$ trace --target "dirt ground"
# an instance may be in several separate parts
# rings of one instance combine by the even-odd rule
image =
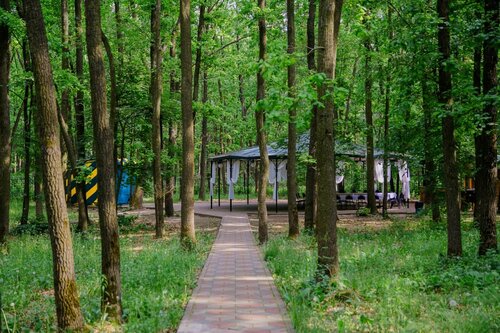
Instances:
[[[392,220],[385,220],[380,216],[359,217],[355,215],[341,215],[337,224],[338,227],[346,229],[350,231],[373,230],[378,230],[389,227],[392,224]],[[288,215],[284,214],[280,214],[276,215],[274,214],[268,216],[268,229],[270,233],[283,233],[288,231]],[[258,232],[258,218],[257,214],[249,214],[250,223],[254,232]],[[299,215],[299,222],[302,228],[304,224],[304,216]]]
[[[133,226],[142,226],[141,230],[154,230],[155,220],[155,210],[150,208],[145,208],[138,210],[132,210],[128,208],[119,208],[118,212],[118,216],[136,216],[137,218],[133,222]],[[216,217],[212,217],[197,215],[195,215],[195,226],[197,231],[216,233],[220,225],[221,219]],[[180,223],[181,221],[179,213],[176,212],[176,215],[172,217],[165,217],[165,230],[168,234],[180,231]],[[97,208],[93,208],[89,210],[89,215],[94,221],[98,221]]]

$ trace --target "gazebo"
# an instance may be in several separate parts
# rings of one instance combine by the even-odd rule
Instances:
[[[210,207],[213,209],[214,187],[217,182],[217,189],[218,204],[220,207],[221,183],[221,169],[223,162],[227,163],[228,174],[226,175],[226,179],[229,186],[229,191],[230,211],[232,211],[234,196],[234,185],[238,180],[240,168],[240,161],[246,162],[246,177],[244,177],[246,192],[246,200],[249,205],[249,186],[250,164],[260,159],[260,152],[258,146],[254,146],[235,151],[217,155],[209,158],[211,166],[210,189]],[[278,210],[278,191],[280,181],[286,181],[286,166],[288,155],[287,140],[270,143],[267,147],[270,162],[269,183],[274,186],[273,195],[275,201],[276,213]],[[336,141],[336,146],[335,153],[337,157],[344,157],[349,158],[355,161],[364,161],[366,158],[366,148],[358,144]],[[409,169],[406,162],[398,161],[399,173],[399,178],[402,182],[405,199],[409,199],[409,184],[410,178]],[[377,167],[376,161],[375,179],[380,182],[383,182],[383,174],[381,160],[385,152],[380,149],[374,149],[374,158],[380,160]],[[297,153],[307,153],[309,148],[309,133],[301,134],[297,139]],[[390,154],[389,158],[393,161],[398,160],[396,155]],[[337,176],[337,183],[342,182],[343,176]]]

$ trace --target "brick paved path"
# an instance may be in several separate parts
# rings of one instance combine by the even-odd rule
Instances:
[[[223,217],[218,235],[216,240],[198,281],[198,285],[189,302],[177,333],[232,332],[243,332],[247,333],[268,332],[294,332],[287,317],[285,307],[275,286],[273,280],[262,259],[253,237],[247,215],[242,213]]]

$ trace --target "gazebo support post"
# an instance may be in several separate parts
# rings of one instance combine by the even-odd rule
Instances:
[[[398,208],[400,208],[401,204],[400,197],[399,184],[400,186],[399,174],[399,170],[398,168],[398,173],[396,177],[396,192],[397,196]]]
[[[221,166],[218,161],[217,169],[218,175],[218,205],[220,208],[220,203],[221,197],[220,199],[221,189]]]
[[[249,187],[250,169],[250,160],[247,160],[247,163],[246,168],[247,166],[246,172],[247,176],[246,191],[247,201],[247,205],[249,205]]]
[[[210,168],[210,176],[211,174],[210,180],[210,184],[209,184],[211,189],[210,194],[210,209],[213,209],[213,187],[212,180],[214,175],[213,174],[213,161],[211,161]]]
[[[278,192],[279,188],[278,175],[278,159],[276,159],[275,162],[275,175],[276,191],[275,206],[275,210],[277,214],[278,212]]]
[[[230,165],[229,176],[230,174],[229,181],[231,187],[232,181],[233,165],[233,161],[234,160],[230,159]],[[232,212],[232,204],[233,200],[230,191],[229,196],[230,194],[230,212]],[[233,186],[233,194],[234,192],[234,184]]]

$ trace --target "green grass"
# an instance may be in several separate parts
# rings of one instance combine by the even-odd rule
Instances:
[[[125,321],[124,330],[128,332],[154,332],[172,330],[178,326],[184,309],[192,290],[195,286],[197,275],[203,264],[214,240],[214,235],[207,233],[197,233],[198,245],[195,251],[187,252],[181,249],[176,233],[163,240],[155,240],[150,233],[131,233],[121,237],[121,260],[123,305]],[[50,243],[47,235],[32,236],[24,235],[9,239],[9,248],[0,253],[0,290],[3,306],[2,318],[4,330],[8,332],[24,332],[28,331],[43,332],[56,330],[55,309],[53,293],[52,266]],[[94,230],[84,238],[74,234],[75,265],[82,309],[87,324],[94,328],[102,326],[102,319],[100,309],[100,240]]]
[[[338,282],[327,285],[318,285],[313,282],[316,262],[316,242],[313,236],[302,235],[294,242],[280,235],[272,238],[264,249],[267,262],[273,273],[277,285],[285,301],[297,332],[332,332],[336,331],[397,332],[500,332],[500,256],[495,253],[483,258],[477,259],[478,232],[466,224],[463,231],[464,257],[460,259],[449,259],[444,256],[446,252],[446,231],[442,228],[434,228],[425,223],[396,222],[392,227],[383,230],[356,232],[339,229],[340,277]]]

